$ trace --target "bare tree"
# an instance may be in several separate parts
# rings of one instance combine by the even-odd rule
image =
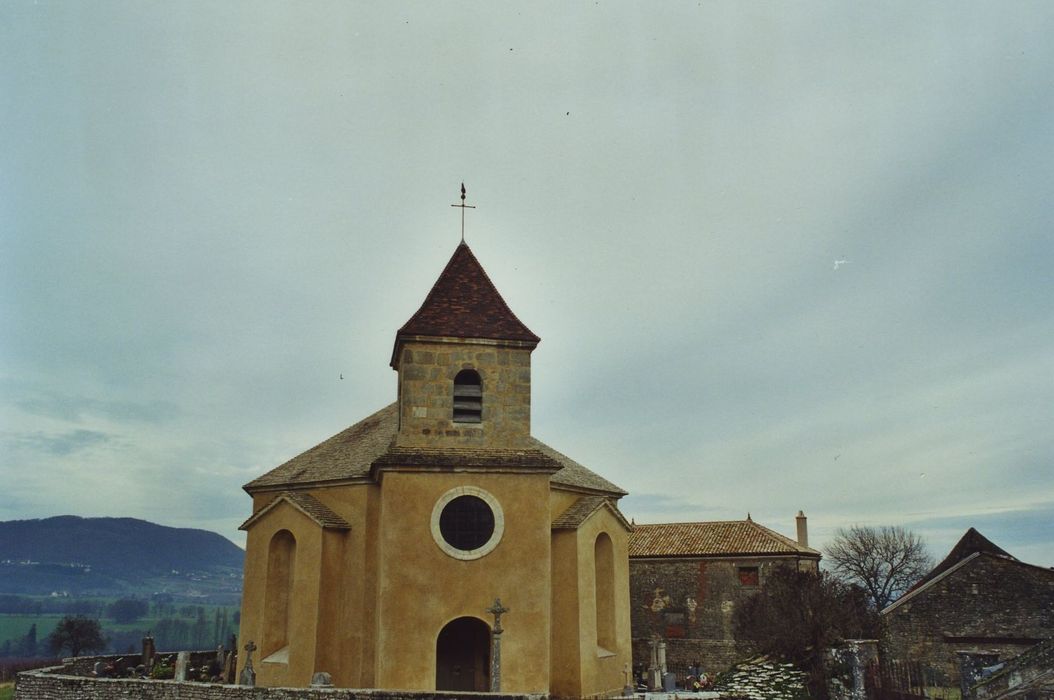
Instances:
[[[866,590],[876,610],[882,610],[906,591],[933,568],[933,562],[920,536],[900,527],[873,527],[853,526],[847,529],[840,528],[831,544],[827,548],[827,559],[832,565],[832,572],[841,579],[858,584]]]

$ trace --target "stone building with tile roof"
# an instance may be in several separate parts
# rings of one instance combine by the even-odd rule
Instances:
[[[1054,638],[1054,570],[1021,562],[971,527],[942,561],[906,593],[883,610],[888,652],[893,657],[921,662],[936,685],[957,685],[960,679],[959,654],[985,652],[1001,661],[1013,658],[1044,640]]]
[[[760,590],[772,570],[780,565],[817,572],[821,554],[808,546],[806,517],[800,511],[796,521],[797,539],[792,539],[752,521],[749,514],[746,520],[649,524],[636,524],[630,536],[629,546],[634,664],[637,668],[648,665],[650,658],[649,640],[657,637],[666,641],[667,668],[675,672],[683,672],[690,666],[699,666],[706,672],[721,671],[738,658],[732,619],[740,601]]]
[[[631,656],[628,551],[631,527],[616,506],[625,491],[530,435],[531,354],[541,340],[514,315],[467,245],[460,244],[419,308],[397,332],[389,365],[399,374],[396,401],[246,484],[253,510],[242,527],[248,532],[240,636],[258,647],[255,669],[260,686],[307,686],[315,672],[329,672],[335,686],[419,690],[487,691],[499,685],[502,692],[587,697],[620,692]],[[493,668],[492,638],[500,639],[500,666]],[[498,628],[493,611],[498,598],[506,610]]]

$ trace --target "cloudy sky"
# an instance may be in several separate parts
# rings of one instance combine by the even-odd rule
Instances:
[[[395,399],[396,382],[388,361],[396,329],[416,310],[459,241],[458,187],[468,186],[467,240],[515,312],[543,340],[534,354],[534,434],[632,492],[621,505],[637,522],[753,518],[789,534],[798,509],[807,512],[814,546],[847,524],[902,525],[921,533],[938,557],[971,525],[1026,562],[1054,566],[1054,207],[1054,10],[1048,2],[988,3],[498,3],[12,2],[0,8],[0,520],[63,514],[129,516],[214,530],[242,543],[237,526],[251,511],[240,485]]]

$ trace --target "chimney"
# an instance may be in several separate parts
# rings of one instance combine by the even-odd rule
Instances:
[[[799,510],[796,519],[797,543],[803,547],[808,547],[808,540],[807,519],[802,510]]]

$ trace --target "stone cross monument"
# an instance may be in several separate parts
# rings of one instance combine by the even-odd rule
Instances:
[[[252,652],[258,648],[251,639],[244,647],[247,653],[245,664],[239,679],[239,685],[246,686],[255,686],[256,675],[252,663]]]
[[[501,615],[510,611],[502,605],[500,598],[496,598],[494,604],[486,611],[494,615],[495,621],[492,631],[491,640],[491,649],[490,692],[500,692],[501,686],[501,636],[503,632],[501,625]]]

